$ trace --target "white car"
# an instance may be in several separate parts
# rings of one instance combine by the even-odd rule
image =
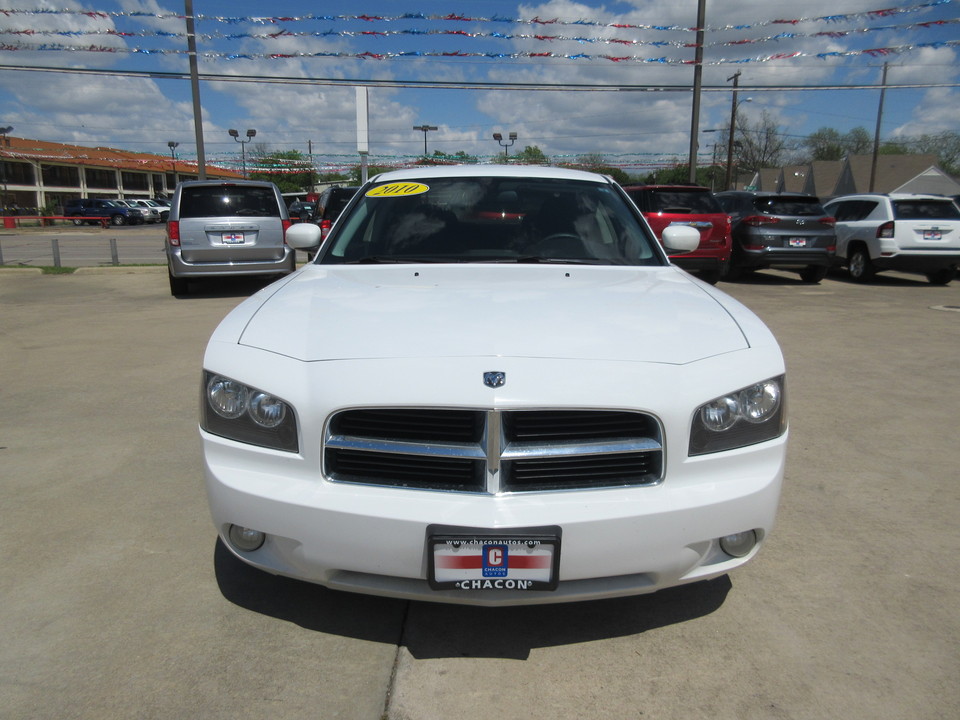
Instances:
[[[960,209],[949,197],[917,194],[864,194],[837,197],[824,205],[825,210],[836,218],[837,256],[845,264],[852,279],[858,282],[867,282],[878,272],[888,270],[923,273],[932,284],[945,285],[954,278],[960,258]]]
[[[783,479],[787,434],[783,357],[771,332],[742,304],[670,264],[647,223],[615,182],[596,174],[541,167],[460,166],[391,172],[374,178],[357,193],[312,263],[245,300],[222,321],[205,350],[200,423],[210,510],[221,540],[239,559],[263,570],[347,591],[431,601],[484,605],[552,603],[633,595],[719,576],[753,559],[773,527]],[[698,231],[680,226],[663,232],[667,253],[692,251],[699,243]],[[289,228],[287,242],[300,250],[317,246],[321,229],[305,222]]]

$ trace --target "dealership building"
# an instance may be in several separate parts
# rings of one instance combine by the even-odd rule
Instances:
[[[0,169],[2,184],[0,203],[4,215],[21,214],[60,214],[64,203],[71,198],[126,198],[143,199],[170,195],[179,181],[198,179],[198,163],[179,160],[172,151],[170,157],[101,147],[94,148],[35,140],[4,135],[0,140]],[[238,179],[243,176],[231,170],[206,164],[206,177]]]

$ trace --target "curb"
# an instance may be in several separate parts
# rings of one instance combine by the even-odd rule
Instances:
[[[77,267],[73,274],[78,275],[94,275],[120,273],[129,274],[154,274],[166,272],[166,265],[162,266],[121,266],[85,266]]]

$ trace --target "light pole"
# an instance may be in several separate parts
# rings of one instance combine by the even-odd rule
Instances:
[[[730,128],[728,140],[727,157],[727,165],[725,183],[725,189],[729,190],[737,188],[732,187],[733,175],[733,153],[735,145],[739,147],[743,145],[735,142],[735,134],[739,104],[738,99],[738,90],[740,70],[731,77],[726,80],[733,80],[733,87]],[[751,102],[753,98],[748,98],[742,102]]]
[[[0,174],[2,174],[3,189],[2,206],[0,213],[4,215],[7,213],[7,189],[6,160],[0,158]],[[0,138],[2,138],[2,143],[0,143],[0,148],[6,149],[7,143],[7,134],[13,130],[12,126],[0,127]]]
[[[242,175],[246,180],[247,176],[245,158],[245,144],[249,143],[256,134],[256,129],[246,129],[246,140],[240,139],[238,131],[235,129],[229,129],[228,132],[231,137],[237,142],[241,144],[242,164]]]
[[[430,131],[434,131],[438,130],[438,127],[424,124],[419,126],[413,126],[412,130],[418,131],[422,131],[424,135],[424,156],[427,157],[427,133]]]
[[[172,159],[172,166],[173,180],[175,186],[177,181],[176,164],[176,157],[175,150],[179,145],[179,143],[174,141],[168,141],[168,146],[170,150]]]
[[[517,132],[511,132],[508,134],[509,142],[504,142],[503,137],[501,133],[494,133],[492,138],[497,141],[500,146],[504,147],[505,151],[505,159],[508,159],[509,152],[509,148],[513,145],[517,138]]]

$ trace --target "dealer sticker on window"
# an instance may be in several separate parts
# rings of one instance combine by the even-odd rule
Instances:
[[[375,187],[366,192],[366,197],[406,197],[425,193],[429,191],[429,187],[425,184],[413,182],[396,182],[394,183],[389,183]]]
[[[510,529],[504,531],[443,526],[429,526],[428,531],[428,577],[431,588],[437,590],[532,590],[553,590],[557,588],[560,550],[560,527],[546,527]]]

